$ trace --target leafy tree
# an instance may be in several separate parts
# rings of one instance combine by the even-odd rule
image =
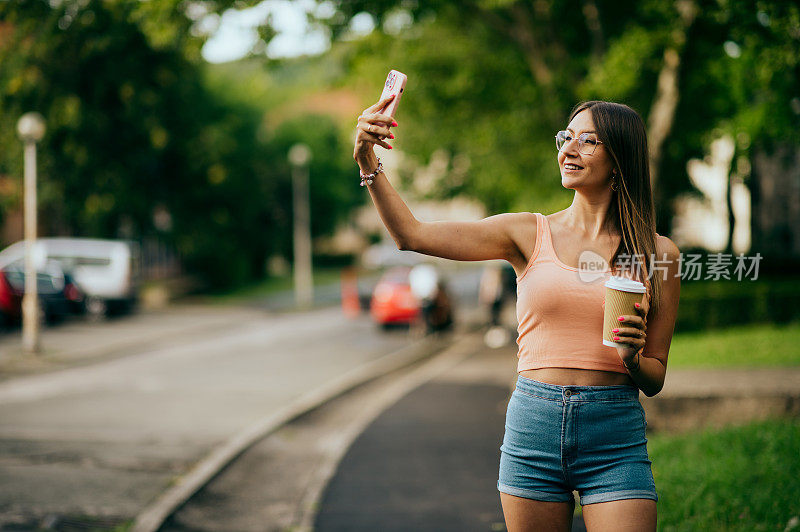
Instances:
[[[466,193],[485,202],[490,211],[528,210],[534,205],[543,210],[564,208],[570,199],[559,184],[553,134],[564,126],[571,107],[582,99],[596,97],[595,85],[587,81],[596,70],[615,80],[618,73],[602,67],[616,38],[633,23],[647,42],[639,53],[648,54],[635,80],[626,75],[633,97],[628,101],[646,117],[655,97],[651,88],[641,90],[644,83],[654,84],[661,68],[660,53],[672,44],[670,37],[681,15],[676,7],[657,2],[633,3],[585,2],[583,10],[576,10],[573,5],[550,1],[532,3],[511,1],[410,3],[405,2],[336,2],[337,12],[323,23],[330,25],[333,37],[347,37],[349,22],[366,11],[374,17],[378,31],[356,42],[346,65],[352,83],[364,84],[357,79],[379,79],[391,67],[408,72],[411,80],[402,105],[406,127],[401,138],[403,148],[424,160],[438,149],[450,154],[451,171],[439,186],[439,195]],[[462,171],[464,160],[469,162],[468,171]]]
[[[48,131],[40,150],[40,206],[43,216],[42,232],[107,237],[158,234],[152,220],[154,207],[163,206],[172,216],[173,228],[160,236],[175,245],[189,269],[216,284],[233,284],[262,274],[264,261],[271,248],[270,202],[281,203],[269,195],[269,183],[273,175],[268,163],[271,153],[256,136],[261,114],[248,107],[219,104],[203,85],[202,72],[185,58],[181,50],[154,49],[135,22],[131,4],[92,0],[77,7],[73,3],[52,7],[47,2],[29,1],[2,4],[4,27],[0,58],[4,67],[0,73],[0,112],[11,119],[0,125],[4,155],[0,160],[0,174],[21,176],[21,151],[14,131],[15,119],[27,110],[39,110],[48,119]]]
[[[292,200],[291,169],[287,159],[289,148],[298,142],[308,145],[312,153],[309,169],[312,237],[330,235],[350,213],[354,206],[362,204],[367,197],[358,185],[357,170],[351,157],[352,128],[340,123],[335,106],[325,103],[326,92],[330,89],[331,72],[340,69],[338,58],[323,56],[266,62],[253,58],[217,65],[209,65],[206,69],[207,83],[217,101],[257,110],[261,121],[254,135],[269,148],[269,175],[266,195],[269,199],[268,222],[272,253],[290,257],[292,252]],[[317,99],[316,112],[309,107],[310,99]]]
[[[132,238],[154,235],[173,244],[189,271],[200,274],[213,286],[228,286],[263,276],[266,258],[273,253],[289,254],[291,229],[291,187],[285,152],[293,142],[306,141],[317,154],[311,166],[313,234],[330,234],[343,213],[363,197],[352,183],[352,168],[335,126],[326,118],[310,117],[282,125],[267,123],[265,93],[274,102],[281,79],[257,91],[236,72],[251,67],[245,62],[227,69],[227,76],[217,77],[214,68],[196,62],[192,52],[202,40],[188,33],[192,23],[173,0],[155,0],[151,2],[89,0],[81,3],[26,0],[15,3],[1,3],[0,56],[0,112],[11,118],[0,125],[3,155],[0,159],[0,172],[9,182],[22,175],[21,150],[14,131],[16,117],[29,110],[39,110],[48,119],[48,133],[40,148],[40,205],[43,233]],[[156,209],[171,214],[171,227],[155,227],[153,216]],[[20,204],[20,194],[6,199],[6,209]],[[276,78],[292,69],[269,65]],[[151,17],[163,12],[168,15],[153,25]],[[241,3],[217,2],[212,9]],[[271,74],[258,66],[260,79]]]
[[[648,123],[659,232],[669,234],[672,198],[691,188],[684,168],[688,158],[702,156],[712,137],[725,130],[740,139],[738,156],[750,157],[752,152],[780,142],[797,148],[798,68],[800,25],[797,4],[777,0],[729,2],[707,0],[641,1],[584,0],[580,5],[549,0],[533,2],[494,0],[416,2],[361,0],[331,2],[333,14],[313,21],[330,28],[334,40],[351,41],[350,23],[367,12],[375,20],[376,31],[352,44],[350,54],[342,54],[351,83],[373,100],[374,85],[389,68],[398,68],[411,76],[398,121],[407,126],[398,139],[404,149],[424,160],[439,148],[447,151],[453,161],[469,159],[469,172],[441,182],[440,194],[464,192],[485,201],[490,211],[528,209],[533,203],[544,209],[564,208],[569,198],[558,184],[554,153],[545,142],[564,122],[571,107],[580,100],[597,98],[623,101],[638,110]]]
[[[166,108],[161,106],[161,96],[177,87],[183,66],[176,56],[150,49],[138,28],[127,21],[125,10],[106,10],[102,2],[91,2],[82,10],[74,11],[72,4],[52,9],[44,2],[3,3],[6,37],[0,50],[2,95],[0,109],[8,119],[0,126],[5,154],[0,161],[3,174],[22,175],[21,154],[14,130],[16,118],[27,110],[38,110],[47,117],[48,131],[40,151],[40,203],[44,216],[44,227],[59,233],[114,234],[125,215],[140,227],[148,225],[150,192],[160,187],[159,170],[175,139],[165,124]]]

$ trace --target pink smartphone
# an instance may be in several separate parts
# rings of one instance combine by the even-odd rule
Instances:
[[[394,117],[407,80],[407,76],[399,71],[391,70],[388,75],[381,95],[379,101],[393,94],[395,95],[394,99],[388,103],[386,107],[379,112]]]

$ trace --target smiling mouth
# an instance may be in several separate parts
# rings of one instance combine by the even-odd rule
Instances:
[[[583,167],[570,163],[564,165],[564,169],[569,170],[578,170],[583,169]]]

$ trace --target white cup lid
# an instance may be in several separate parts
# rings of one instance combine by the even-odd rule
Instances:
[[[604,286],[614,289],[627,292],[641,293],[645,293],[646,289],[645,285],[642,283],[626,277],[618,276],[610,276]]]

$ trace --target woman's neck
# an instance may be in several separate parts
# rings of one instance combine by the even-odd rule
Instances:
[[[563,226],[572,232],[583,235],[592,240],[596,240],[604,238],[613,238],[618,232],[606,219],[608,212],[608,206],[588,210],[580,208],[574,204],[564,211],[560,222]]]

